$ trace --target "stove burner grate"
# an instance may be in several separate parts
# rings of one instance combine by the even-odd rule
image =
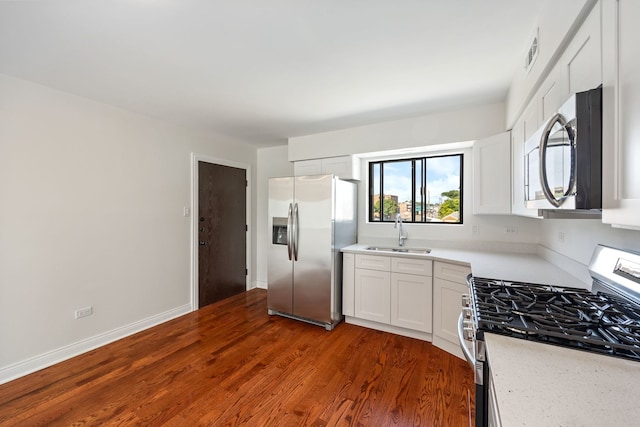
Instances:
[[[472,282],[472,298],[479,331],[491,332],[520,338],[549,343],[606,354],[640,360],[640,306],[614,295],[599,292],[595,294],[583,289],[478,278],[473,277]]]

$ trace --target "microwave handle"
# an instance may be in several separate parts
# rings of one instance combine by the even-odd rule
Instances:
[[[574,187],[575,183],[575,164],[576,160],[575,149],[575,135],[572,127],[561,114],[557,113],[548,121],[542,133],[539,146],[539,151],[540,161],[539,159],[541,185],[545,198],[555,207],[560,207],[564,202]],[[549,186],[546,167],[546,153],[548,142],[552,128],[557,122],[564,128],[568,135],[571,148],[571,168],[568,188],[566,193],[561,198],[556,198]]]

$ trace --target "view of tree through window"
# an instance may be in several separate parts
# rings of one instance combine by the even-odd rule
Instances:
[[[393,222],[398,212],[404,222],[425,223],[445,223],[462,224],[461,200],[462,196],[462,176],[463,158],[462,154],[369,162],[369,220],[373,222]]]

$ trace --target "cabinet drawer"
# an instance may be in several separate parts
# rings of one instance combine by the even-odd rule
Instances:
[[[464,284],[467,276],[471,273],[471,268],[467,266],[460,265],[447,263],[436,261],[434,264],[434,276],[443,279],[455,282],[456,283]]]
[[[391,260],[390,257],[384,256],[376,256],[356,254],[355,266],[356,268],[372,270],[386,271],[390,271]]]
[[[432,276],[432,260],[397,257],[391,259],[391,271],[398,273],[403,273],[427,276]]]

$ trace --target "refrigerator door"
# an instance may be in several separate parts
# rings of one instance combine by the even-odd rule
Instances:
[[[321,175],[319,176],[304,176],[295,178],[295,196],[294,215],[294,228],[296,232],[294,238],[294,256],[297,260],[293,265],[293,315],[325,323],[332,323],[332,302],[335,291],[332,277],[334,225],[334,199],[335,181],[332,175]]]
[[[294,190],[294,177],[274,178],[269,180],[268,191],[269,196],[268,213],[268,226],[272,236],[270,240],[268,254],[268,286],[267,301],[269,310],[279,311],[285,313],[293,313],[293,278],[292,273],[293,263],[291,259],[292,251],[291,241],[292,227],[293,194]]]

